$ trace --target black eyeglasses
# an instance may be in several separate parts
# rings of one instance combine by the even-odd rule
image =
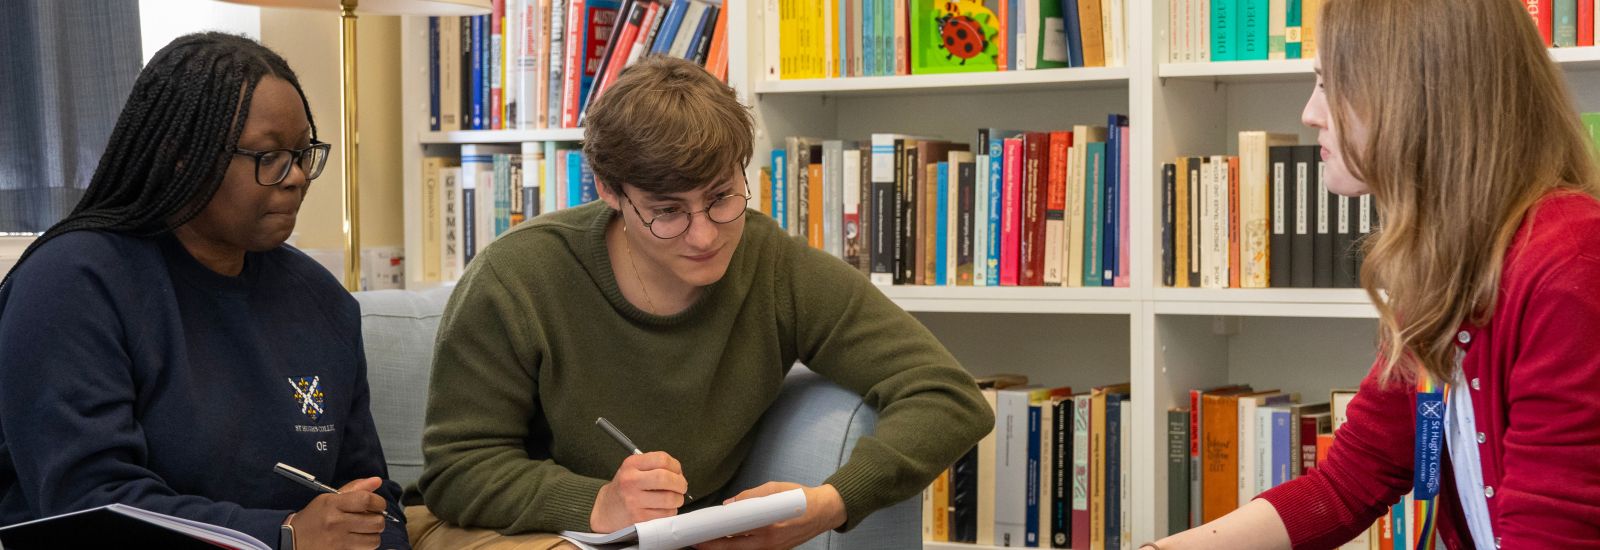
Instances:
[[[720,224],[726,224],[737,220],[744,215],[750,195],[746,181],[744,194],[726,194],[715,199],[703,210],[691,212],[672,207],[666,207],[663,211],[647,221],[629,196],[623,194],[651,234],[660,239],[670,239],[678,237],[687,231],[691,225],[694,215],[704,212],[710,221]]]
[[[331,150],[331,144],[318,142],[301,149],[282,149],[258,151],[236,148],[232,154],[253,157],[256,162],[255,179],[260,186],[276,186],[287,178],[293,165],[298,164],[308,181],[316,179],[323,170]]]

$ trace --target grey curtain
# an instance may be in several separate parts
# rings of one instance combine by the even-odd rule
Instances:
[[[141,65],[138,0],[4,0],[0,12],[0,233],[34,233],[43,231],[73,209],[89,182]]]

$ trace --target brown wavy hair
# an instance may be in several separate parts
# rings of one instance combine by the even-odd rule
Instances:
[[[1485,323],[1494,311],[1505,252],[1531,207],[1548,192],[1565,188],[1596,196],[1596,163],[1561,71],[1554,65],[1525,9],[1515,0],[1331,0],[1325,4],[1320,41],[1325,90],[1335,128],[1351,128],[1354,116],[1367,126],[1367,141],[1358,149],[1343,132],[1339,143],[1352,174],[1367,184],[1377,205],[1381,228],[1363,243],[1362,285],[1379,311],[1384,381],[1414,381],[1420,371],[1447,382],[1455,376],[1453,337],[1460,323]]]
[[[691,61],[663,56],[648,56],[622,71],[616,82],[594,101],[584,121],[585,133],[583,149],[599,182],[620,195],[624,183],[652,193],[667,194],[699,189],[717,182],[733,170],[744,167],[752,157],[754,121],[747,107],[739,103],[734,90]]]

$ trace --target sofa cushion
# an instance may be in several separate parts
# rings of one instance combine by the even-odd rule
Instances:
[[[423,462],[421,440],[435,339],[443,309],[452,289],[447,287],[417,292],[390,290],[359,292],[354,294],[361,307],[362,332],[367,360],[369,386],[371,390],[371,409],[389,468],[390,478],[403,486],[409,486],[420,477]]]

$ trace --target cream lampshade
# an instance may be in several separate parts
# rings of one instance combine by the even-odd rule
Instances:
[[[358,14],[375,15],[437,15],[441,16],[482,15],[491,13],[491,0],[223,0],[230,2],[263,7],[338,10],[341,14],[341,109],[344,137],[341,141],[344,209],[343,226],[345,240],[344,281],[347,290],[359,291],[360,271],[360,255],[358,181],[358,133],[356,95],[357,56],[356,33],[356,18]]]

